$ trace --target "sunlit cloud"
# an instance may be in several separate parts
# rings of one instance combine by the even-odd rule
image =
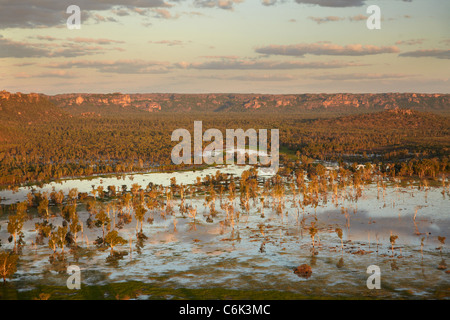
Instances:
[[[207,8],[218,8],[228,10],[233,10],[235,4],[243,2],[245,0],[194,0],[194,5],[198,7]]]
[[[184,62],[174,64],[180,68],[220,70],[278,70],[301,69],[328,69],[349,67],[356,66],[361,66],[362,64],[351,62],[332,61],[326,62],[312,62],[290,61],[283,61],[255,60],[221,59],[213,61],[188,63]]]
[[[294,80],[297,78],[293,76],[288,74],[277,75],[275,74],[248,74],[244,75],[232,76],[216,75],[205,77],[209,79],[225,80],[230,81],[228,80],[239,81],[277,81],[275,82],[282,81],[289,81]]]
[[[328,22],[332,22],[345,20],[345,18],[335,16],[319,17],[313,17],[311,16],[307,18],[311,20],[312,20],[317,23],[320,24]]]
[[[273,55],[297,56],[302,57],[307,54],[314,55],[328,55],[351,56],[361,56],[388,53],[396,53],[400,50],[394,46],[380,46],[370,45],[354,44],[342,46],[340,45],[325,43],[312,43],[310,44],[280,45],[272,45],[256,48],[257,53]]]
[[[423,49],[425,50],[421,50],[406,52],[399,54],[400,57],[413,57],[418,58],[425,57],[429,57],[441,59],[450,59],[450,50],[432,49]]]
[[[169,62],[153,61],[146,61],[138,59],[134,59],[132,60],[75,60],[58,63],[52,63],[44,65],[44,67],[61,69],[80,68],[88,68],[97,70],[98,72],[105,73],[130,74],[138,74],[165,73],[169,71]]]
[[[396,45],[407,45],[411,46],[414,45],[418,45],[423,44],[423,42],[427,39],[422,38],[421,39],[417,39],[401,40],[395,42]]]
[[[348,74],[328,74],[322,75],[312,76],[313,79],[322,80],[330,80],[351,81],[372,80],[393,79],[397,79],[408,78],[413,77],[418,75],[407,74],[395,73],[352,73]]]
[[[357,7],[361,6],[365,4],[365,0],[296,0],[294,1],[300,4],[311,4],[318,5],[324,7]]]

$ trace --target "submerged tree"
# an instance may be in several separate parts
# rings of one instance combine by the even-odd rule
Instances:
[[[109,232],[108,233],[105,238],[105,243],[109,245],[111,249],[111,253],[112,255],[114,251],[114,247],[118,245],[123,245],[127,243],[127,241],[119,235],[117,230],[113,230]]]
[[[394,253],[394,247],[395,243],[398,238],[398,236],[396,235],[392,235],[391,233],[390,239],[392,254],[393,257]]]
[[[107,215],[104,210],[100,210],[100,212],[94,217],[96,218],[95,225],[102,228],[102,238],[104,241],[105,237],[105,227],[110,225],[110,219]]]
[[[12,278],[15,272],[17,271],[17,267],[18,255],[15,254],[11,252],[9,252],[3,251],[5,252],[0,252],[0,275],[3,279],[4,284],[5,283],[7,278]]]
[[[315,226],[314,221],[311,225],[311,227],[309,229],[309,233],[311,237],[312,241],[313,249],[315,245],[315,235],[317,234],[318,230]]]
[[[19,236],[22,234],[21,231],[23,227],[23,225],[26,219],[26,216],[27,202],[22,202],[17,204],[16,213],[15,215],[10,215],[8,218],[8,223],[7,230],[10,234],[14,241],[14,248],[16,248],[17,240],[17,236]]]
[[[140,232],[142,232],[143,226],[143,221],[147,210],[145,209],[144,205],[140,204],[139,204],[135,207],[134,212],[135,210],[136,228],[136,232],[138,232],[139,226],[140,223]]]

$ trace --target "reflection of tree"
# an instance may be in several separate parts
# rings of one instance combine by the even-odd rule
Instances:
[[[141,254],[144,247],[144,242],[149,238],[143,233],[141,232],[137,234],[136,249],[139,255],[140,254]]]
[[[51,255],[50,254],[49,260],[51,269],[60,274],[66,274],[68,265],[64,252],[60,252],[62,253],[55,253]]]
[[[342,268],[344,265],[344,261],[343,257],[341,257],[338,262],[336,266],[339,268]]]

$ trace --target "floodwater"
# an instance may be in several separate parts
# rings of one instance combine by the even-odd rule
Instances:
[[[136,281],[151,286],[167,288],[208,289],[217,288],[240,291],[239,298],[246,299],[246,294],[257,292],[274,292],[296,294],[301,297],[326,298],[450,299],[450,276],[446,265],[449,261],[448,245],[440,242],[437,236],[450,238],[449,194],[443,188],[435,187],[420,190],[416,187],[387,187],[385,192],[380,193],[375,185],[366,185],[357,201],[352,197],[341,197],[336,205],[329,194],[327,203],[321,202],[316,209],[307,206],[303,212],[291,194],[286,195],[283,214],[276,213],[271,207],[272,200],[269,196],[262,216],[260,201],[252,202],[248,213],[240,209],[238,196],[234,202],[235,210],[239,215],[233,226],[226,222],[226,212],[220,208],[220,199],[215,200],[217,213],[210,221],[203,197],[192,199],[187,196],[186,204],[197,208],[196,219],[178,213],[179,200],[173,200],[174,213],[165,217],[156,212],[147,212],[142,232],[148,237],[140,245],[136,238],[134,220],[118,232],[127,240],[132,239],[131,247],[127,244],[115,249],[128,254],[117,260],[108,260],[109,250],[99,250],[92,243],[99,231],[85,228],[83,237],[79,237],[78,244],[82,249],[76,254],[67,251],[63,264],[50,263],[49,257],[52,252],[46,245],[30,245],[35,239],[34,223],[39,219],[28,220],[23,229],[26,241],[17,271],[11,282],[20,290],[32,290],[41,286],[65,286],[68,276],[64,269],[69,265],[77,265],[81,268],[82,286],[98,286]],[[145,186],[150,182],[169,186],[170,177],[175,177],[178,184],[194,183],[196,177],[216,173],[217,167],[195,172],[135,174],[132,179],[100,178],[89,180],[69,180],[61,184],[49,184],[36,191],[67,190],[75,187],[81,192],[90,192],[93,185],[131,185],[135,183]],[[371,265],[379,266],[381,289],[368,289],[367,280],[372,274],[366,271]],[[19,201],[30,191],[22,188],[18,192],[2,191],[0,195],[6,204]],[[7,218],[5,213],[0,219],[0,237],[3,249],[12,249],[12,244],[8,243]],[[302,264],[310,265],[313,273],[307,278],[299,276],[292,270]],[[220,168],[220,172],[240,175],[247,167]],[[90,214],[79,205],[80,221],[86,221]],[[308,230],[313,222],[318,230],[313,242]],[[398,235],[392,252],[390,235]],[[335,230],[338,226],[343,232],[342,243]],[[54,225],[60,225],[62,218],[53,218]],[[347,188],[344,192],[348,195],[354,194],[354,190]],[[136,298],[152,298],[152,295],[141,295]],[[154,218],[152,223],[146,222],[149,217]]]

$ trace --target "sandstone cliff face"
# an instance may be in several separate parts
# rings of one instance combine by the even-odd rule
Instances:
[[[244,103],[244,108],[247,109],[257,109],[261,108],[262,104],[256,99],[252,100],[246,103]],[[263,104],[265,104],[264,102]]]

